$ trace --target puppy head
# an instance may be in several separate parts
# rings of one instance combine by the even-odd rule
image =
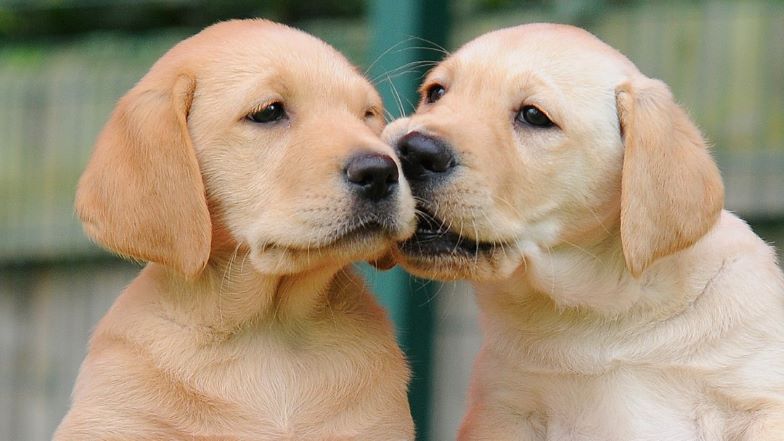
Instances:
[[[414,116],[394,122],[386,129],[383,137],[400,151],[403,169],[420,204],[418,233],[398,246],[397,257],[409,270],[429,278],[503,279],[520,266],[526,245],[548,248],[564,243],[582,243],[599,240],[619,230],[628,269],[637,276],[657,258],[690,246],[715,222],[724,200],[720,176],[697,130],[674,101],[664,83],[643,76],[629,60],[587,32],[567,25],[531,24],[489,33],[467,44],[429,73],[421,88],[422,100]]]
[[[377,138],[383,127],[381,100],[373,88],[342,55],[321,41],[302,32],[260,19],[219,23],[173,47],[120,102],[100,136],[77,192],[76,209],[92,239],[123,255],[164,264],[190,276],[198,275],[210,259],[245,247],[256,269],[270,273],[291,273],[322,265],[343,265],[354,260],[376,258],[384,252],[391,241],[404,239],[414,231],[414,204],[392,149]]]

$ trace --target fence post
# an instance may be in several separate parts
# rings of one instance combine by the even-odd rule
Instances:
[[[372,0],[370,7],[370,25],[372,30],[371,63],[368,74],[380,90],[390,117],[395,118],[411,112],[418,100],[416,90],[425,70],[419,61],[439,61],[443,55],[439,48],[446,46],[449,22],[449,0],[395,0]],[[415,278],[398,269],[385,273],[370,274],[370,269],[363,267],[369,282],[387,308],[398,330],[398,338],[408,358],[413,373],[409,391],[411,408],[417,430],[417,440],[424,441],[429,440],[429,425],[432,378],[432,355],[434,296],[438,285],[433,282],[426,282]]]

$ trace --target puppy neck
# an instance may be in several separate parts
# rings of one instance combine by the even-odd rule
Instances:
[[[143,272],[143,277],[153,278],[160,287],[157,291],[171,308],[174,315],[187,314],[194,317],[200,324],[222,332],[234,332],[244,327],[259,324],[282,327],[293,325],[312,318],[331,290],[336,275],[342,268],[338,266],[323,266],[295,274],[276,275],[259,272],[249,261],[248,251],[239,249],[234,253],[225,257],[213,258],[200,276],[190,281],[169,269],[157,264],[150,264]]]
[[[613,318],[630,314],[660,318],[677,313],[700,293],[687,288],[684,281],[688,276],[682,267],[683,253],[676,253],[661,259],[640,277],[633,277],[625,265],[619,230],[614,228],[601,238],[592,242],[562,242],[550,247],[527,242],[521,246],[525,261],[512,277],[500,282],[477,285],[477,292],[501,290],[517,300],[539,298],[551,303],[555,311],[576,310],[586,315],[595,315],[602,319]]]

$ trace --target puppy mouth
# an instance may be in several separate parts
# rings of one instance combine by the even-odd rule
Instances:
[[[414,230],[413,216],[410,223],[405,225],[398,221],[375,216],[371,216],[336,225],[330,234],[307,241],[301,239],[293,243],[269,242],[260,243],[255,247],[251,247],[251,259],[257,269],[265,273],[276,274],[290,274],[318,267],[336,265],[342,266],[351,262],[359,260],[375,259],[383,252],[391,247],[395,242],[403,239]]]
[[[421,207],[418,207],[417,220],[417,228],[413,236],[408,239],[397,244],[399,250],[406,255],[415,256],[475,256],[481,253],[491,251],[499,244],[477,241],[450,230],[449,225]]]
[[[387,238],[391,241],[398,234],[397,229],[392,226],[387,225],[377,220],[369,220],[362,222],[358,222],[346,228],[335,236],[333,240],[321,246],[323,247],[338,246],[342,244],[350,244],[363,242],[381,237]]]
[[[401,239],[401,234],[402,227],[394,223],[390,223],[374,218],[360,219],[340,227],[331,234],[319,240],[314,240],[308,243],[268,243],[261,247],[262,250],[277,249],[295,252],[313,252],[343,249],[360,249],[384,242],[390,243]]]

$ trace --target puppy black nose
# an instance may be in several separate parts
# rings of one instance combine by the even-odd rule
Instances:
[[[439,139],[422,134],[418,132],[414,131],[401,138],[398,144],[398,151],[400,156],[404,174],[408,179],[423,179],[436,174],[442,174],[451,170],[456,164],[454,156],[449,146]]]
[[[391,194],[399,179],[399,174],[397,166],[393,159],[388,156],[380,154],[361,154],[351,158],[348,163],[345,170],[347,180],[349,181],[361,197],[375,202],[380,200]]]

